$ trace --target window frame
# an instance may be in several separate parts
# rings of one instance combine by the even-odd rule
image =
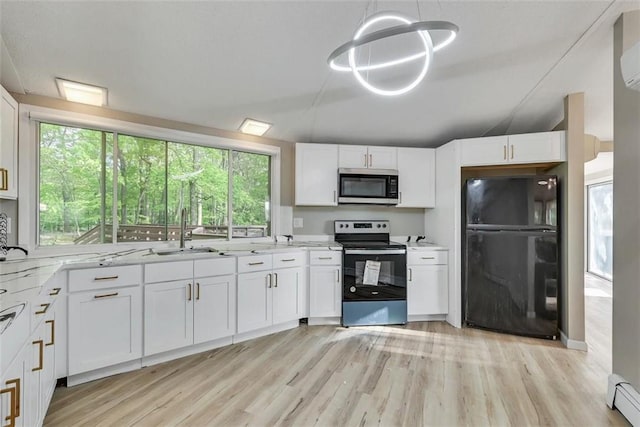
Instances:
[[[208,239],[198,240],[193,246],[199,246],[257,241],[273,241],[273,236],[280,234],[280,196],[281,150],[278,146],[202,133],[144,124],[94,115],[25,104],[20,104],[19,133],[21,149],[19,154],[18,213],[20,220],[18,226],[19,244],[39,253],[86,252],[89,247],[97,252],[105,250],[146,247],[157,248],[176,246],[174,241],[105,243],[88,245],[74,245],[40,246],[38,241],[39,231],[39,163],[39,121],[56,125],[77,127],[113,133],[115,142],[119,134],[124,134],[178,143],[245,152],[270,156],[270,201],[271,207],[270,216],[271,224],[269,237],[231,239],[232,222],[227,239]],[[117,184],[117,176],[113,182],[115,188]],[[118,174],[115,167],[114,175]]]
[[[585,271],[590,274],[597,277],[610,282],[612,281],[613,277],[608,277],[592,270],[590,261],[591,259],[591,238],[592,234],[591,213],[591,188],[608,185],[612,185],[612,193],[613,191],[613,181],[612,177],[604,177],[603,179],[590,181],[585,183],[585,221],[586,225],[585,240]]]

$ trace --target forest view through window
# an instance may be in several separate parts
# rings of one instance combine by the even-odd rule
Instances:
[[[270,236],[270,192],[271,158],[267,155],[180,143],[75,127],[39,123],[39,245],[56,245],[179,240],[181,210],[186,208],[187,228],[193,239],[218,239]]]

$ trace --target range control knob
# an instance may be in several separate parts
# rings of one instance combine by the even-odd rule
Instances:
[[[385,224],[383,224],[383,228],[386,228],[388,226]]]
[[[380,228],[381,226],[381,224],[377,224],[377,228]]]
[[[339,227],[342,228],[345,226],[342,224],[340,224]]]
[[[349,224],[346,224],[345,227],[348,228],[349,226]]]

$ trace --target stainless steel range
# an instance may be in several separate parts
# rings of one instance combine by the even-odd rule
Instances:
[[[398,243],[390,242],[390,227],[388,221],[334,221],[334,239],[343,245],[343,288],[342,321],[343,326],[368,325],[403,324],[407,323],[406,282],[406,245]]]

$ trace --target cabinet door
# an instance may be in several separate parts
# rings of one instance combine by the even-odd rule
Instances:
[[[448,312],[448,269],[446,265],[427,265],[425,266],[409,266],[408,271],[407,302],[407,307],[408,315],[422,315],[445,314]]]
[[[194,344],[205,342],[235,334],[236,304],[236,280],[235,275],[224,275],[226,276],[209,277],[196,279],[195,288],[194,311]]]
[[[493,137],[476,138],[460,140],[461,162],[461,166],[469,166],[496,165],[503,164],[508,162],[508,136],[499,136]]]
[[[299,287],[301,286],[302,268],[298,267],[299,268],[279,269],[273,271],[273,285],[272,289],[273,299],[273,324],[281,323],[299,319],[299,308],[298,299]]]
[[[435,207],[435,149],[411,148],[398,148],[399,195],[399,202],[397,207],[418,208],[422,208]]]
[[[68,299],[68,352],[69,376],[116,364],[140,358],[142,354],[142,292],[139,286],[134,287],[110,289],[103,291],[96,291],[71,294]]]
[[[295,185],[295,205],[323,206],[337,206],[338,164],[338,149],[337,145],[325,144],[296,144]]]
[[[28,396],[33,391],[30,389],[31,357],[31,345],[26,345],[9,366],[2,374],[0,381],[0,419],[2,425],[25,426],[35,425],[35,419],[38,414],[32,413],[33,409],[29,404],[34,400]]]
[[[564,139],[564,132],[545,132],[538,133],[515,135],[509,136],[509,151],[508,155],[510,163],[531,163],[554,162],[560,162],[565,161],[566,157]]]
[[[310,298],[309,317],[332,317],[341,316],[342,294],[342,274],[340,266],[316,266],[310,268]]]
[[[179,280],[169,282],[145,285],[144,290],[144,316],[145,320],[144,329],[144,356],[187,346],[193,344],[193,312],[194,286],[191,281]]]
[[[368,147],[355,145],[339,145],[339,160],[338,162],[339,168],[367,168],[369,164]]]
[[[44,416],[54,391],[57,380],[56,375],[56,366],[57,362],[56,357],[56,319],[55,317],[56,311],[52,311],[44,323],[43,339],[45,343],[44,346],[44,363],[42,389],[41,391],[42,397],[41,406],[42,416]]]
[[[368,147],[368,168],[381,169],[398,169],[398,160],[397,162],[398,149],[394,147]]]
[[[4,88],[0,87],[1,96],[0,117],[0,198],[13,199],[17,199],[17,152],[18,130],[18,104]]]
[[[239,274],[237,281],[237,332],[241,333],[266,327],[272,325],[272,277],[271,272],[260,272]]]

